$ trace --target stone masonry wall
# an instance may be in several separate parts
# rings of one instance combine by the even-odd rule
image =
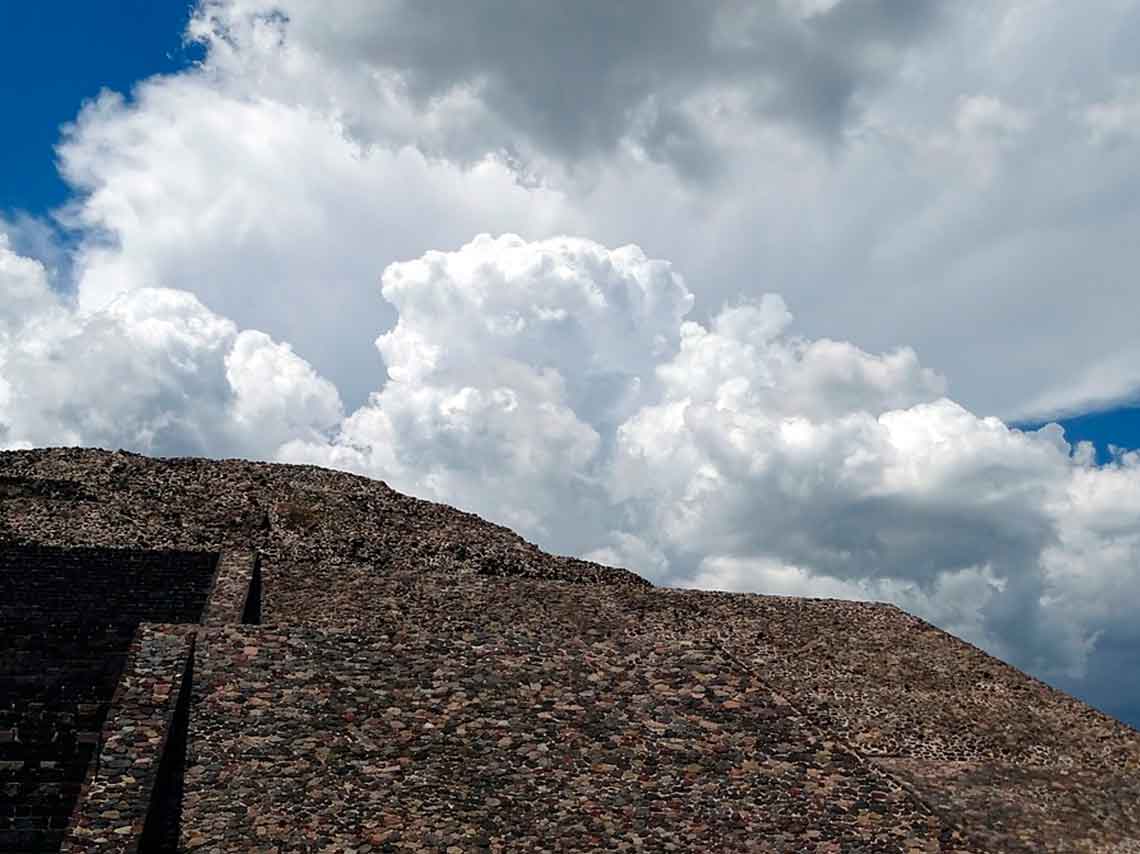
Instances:
[[[0,453],[0,542],[222,552],[211,597],[184,672],[178,657],[134,658],[101,736],[119,765],[96,772],[74,827],[92,829],[83,853],[165,851],[174,835],[194,854],[434,851],[759,851],[771,854],[982,854],[1140,854],[1140,734],[889,605],[658,589],[632,573],[542,552],[505,528],[448,507],[401,495],[378,481],[316,467],[198,459],[155,460],[128,453],[63,448]],[[81,659],[86,642],[81,633],[68,638],[67,660]],[[25,795],[18,781],[0,787],[0,797]],[[0,819],[31,820],[25,804]],[[72,726],[95,739],[99,721]],[[18,730],[0,723],[0,743]]]
[[[189,852],[336,854],[343,852],[674,851],[815,852],[947,852],[981,854],[893,781],[805,722],[754,675],[738,669],[710,642],[623,635],[621,624],[565,634],[543,625],[487,630],[436,620],[420,624],[396,621],[369,635],[297,627],[235,626],[202,629],[196,647],[181,844]]]
[[[185,743],[185,713],[189,698],[195,627],[188,625],[146,625],[139,629],[102,734],[104,743],[90,773],[62,849],[65,854],[120,854],[143,851],[152,854],[176,851]]]
[[[99,734],[137,627],[142,622],[198,622],[214,575],[215,557],[209,553],[149,552],[120,549],[61,549],[5,545],[0,548],[0,676],[0,851],[57,851],[89,764],[99,745]]]

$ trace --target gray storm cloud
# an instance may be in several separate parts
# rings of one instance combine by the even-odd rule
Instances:
[[[803,334],[846,340],[873,352],[913,346],[928,366],[953,379],[958,398],[971,409],[1010,419],[1042,418],[1140,395],[1132,316],[1140,311],[1135,231],[1140,222],[1136,93],[1140,70],[1130,36],[1140,33],[1140,4],[1103,0],[1103,8],[1039,2],[898,3],[885,0],[784,0],[778,3],[580,3],[539,14],[531,3],[482,2],[436,6],[398,2],[213,0],[198,5],[189,33],[208,48],[203,65],[141,84],[130,101],[107,94],[87,107],[61,140],[60,164],[77,195],[63,217],[83,239],[72,275],[82,302],[97,307],[125,288],[162,286],[191,290],[223,315],[291,343],[356,406],[384,379],[368,338],[397,318],[374,294],[374,277],[391,262],[464,243],[479,232],[517,233],[529,240],[579,233],[611,246],[635,243],[697,281],[693,318],[707,324],[726,302],[774,289],[794,304]],[[258,298],[269,280],[277,298]]]
[[[440,6],[403,0],[322,4],[306,2],[208,3],[201,8],[195,32],[229,56],[273,35],[299,57],[336,55],[336,75],[324,96],[334,102],[348,129],[372,140],[389,135],[382,116],[339,95],[347,90],[395,100],[405,95],[420,112],[459,107],[437,127],[438,136],[419,135],[419,143],[470,161],[504,148],[578,161],[612,153],[623,141],[638,146],[650,157],[690,175],[714,168],[717,153],[699,118],[685,109],[690,101],[726,88],[742,91],[749,112],[790,122],[823,139],[834,140],[857,108],[858,97],[886,78],[937,24],[942,3],[851,0],[839,3],[790,2],[758,4],[727,0],[705,3],[672,0],[617,3],[595,0],[553,6],[497,0]]]

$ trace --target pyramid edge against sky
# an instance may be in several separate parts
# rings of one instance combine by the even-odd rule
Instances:
[[[83,631],[83,600],[112,604],[127,596],[137,619],[107,643],[125,643],[109,696],[82,705],[101,708],[97,732],[84,732],[79,712],[59,711],[53,732],[89,738],[92,756],[66,819],[49,838],[68,851],[509,851],[1140,851],[1140,734],[891,605],[656,588],[632,573],[545,554],[510,531],[449,507],[407,497],[367,478],[305,466],[149,457],[84,448],[0,453],[0,543],[8,593],[40,604],[23,610],[17,641],[43,651],[39,606]],[[10,840],[33,840],[26,801],[59,784],[57,766],[31,757],[21,730],[45,732],[60,691],[36,705],[26,673],[0,673],[26,692],[8,702],[9,728],[0,720],[1,799]],[[177,610],[155,590],[178,588]],[[72,656],[63,672],[92,666]]]

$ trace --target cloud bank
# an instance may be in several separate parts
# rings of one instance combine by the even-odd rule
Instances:
[[[420,2],[206,0],[197,5],[188,33],[207,47],[202,65],[88,102],[63,133],[57,156],[75,197],[57,216],[76,243],[65,259],[32,222],[0,224],[13,237],[0,245],[0,446],[92,444],[166,454],[236,455],[322,463],[381,477],[397,488],[476,511],[556,550],[627,566],[660,583],[891,600],[1049,679],[1092,679],[1081,691],[1095,701],[1130,702],[1105,665],[1140,649],[1131,621],[1140,587],[1140,462],[1135,452],[1098,467],[1088,446],[1070,446],[1056,426],[1026,434],[998,419],[1042,417],[1132,398],[1140,388],[1135,336],[1140,117],[1140,2],[1097,0],[1096,9],[1044,0],[893,3],[886,0],[785,0],[779,3],[574,3],[540,16],[523,4],[487,0],[434,15]]]
[[[343,415],[336,387],[318,376],[291,348],[255,331],[239,331],[232,322],[213,313],[188,292],[165,289],[138,289],[122,294],[99,312],[79,311],[48,288],[45,268],[37,262],[14,254],[0,234],[0,289],[7,296],[0,308],[0,448],[74,444],[132,448],[159,454],[265,456],[279,443],[336,426]]]
[[[83,305],[99,307],[121,289],[158,286],[189,290],[226,317],[292,343],[356,407],[384,375],[367,341],[397,318],[373,293],[374,278],[390,263],[463,244],[480,232],[518,234],[531,241],[570,233],[668,258],[697,283],[693,319],[707,324],[725,302],[773,289],[790,301],[805,335],[845,339],[873,352],[913,345],[931,367],[954,379],[957,397],[972,410],[1009,419],[1039,419],[1140,396],[1132,316],[1140,312],[1135,231],[1140,224],[1135,36],[1140,35],[1140,0],[1098,0],[1094,8],[1043,0],[894,3],[887,0],[788,0],[763,7],[737,1],[582,3],[539,15],[526,4],[485,0],[434,14],[420,3],[294,0],[203,0],[188,31],[207,48],[203,63],[181,74],[145,81],[128,98],[108,93],[86,106],[62,139],[58,160],[77,197],[63,216],[83,241],[74,276]]]

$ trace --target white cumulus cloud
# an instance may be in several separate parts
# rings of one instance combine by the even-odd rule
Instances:
[[[46,272],[40,263],[15,255],[4,240],[0,242],[0,292],[5,296],[0,311],[0,443],[7,447],[72,444],[133,448],[161,454],[271,454],[277,442],[336,426],[342,416],[339,396],[332,384],[316,375],[291,349],[256,331],[240,332],[232,322],[211,312],[189,292],[147,287],[122,293],[99,311],[82,311],[48,288]]]
[[[696,283],[693,319],[708,324],[726,301],[776,289],[794,304],[804,334],[846,340],[872,352],[915,346],[928,365],[953,378],[959,399],[974,411],[1025,419],[1115,402],[1140,393],[1136,360],[1118,357],[1134,340],[1131,318],[1140,308],[1131,273],[1140,261],[1132,237],[1140,220],[1134,125],[1139,0],[1099,0],[1092,6],[1060,3],[818,2],[578,2],[553,15],[500,0],[461,4],[444,16],[405,0],[200,0],[188,31],[207,48],[202,65],[142,83],[129,99],[107,93],[83,110],[58,149],[63,173],[78,193],[64,217],[83,237],[75,273],[84,306],[101,306],[122,289],[162,286],[188,290],[233,321],[289,342],[356,407],[383,379],[368,338],[395,322],[395,313],[373,298],[374,276],[388,264],[461,243],[483,231],[542,239],[569,232],[669,258]],[[275,298],[260,298],[268,280]]]
[[[634,245],[612,250],[583,239],[561,238],[529,243],[514,235],[480,236],[456,252],[430,252],[416,260],[392,265],[384,272],[382,294],[400,312],[396,326],[376,341],[387,365],[388,383],[345,423],[338,445],[330,451],[294,444],[286,452],[290,458],[320,459],[384,474],[390,484],[448,501],[482,506],[487,495],[498,495],[495,517],[531,531],[568,538],[574,519],[556,520],[562,501],[585,502],[584,493],[598,491],[587,482],[616,426],[630,414],[656,383],[655,362],[676,349],[678,323],[692,305],[692,295],[668,263],[649,259]],[[599,509],[588,505],[580,511],[588,517]]]
[[[385,271],[382,290],[400,313],[396,327],[376,342],[388,366],[390,381],[328,441],[298,441],[283,447],[282,458],[345,467],[383,477],[398,488],[459,505],[510,524],[547,546],[635,569],[661,583],[895,601],[1039,673],[1075,677],[1083,673],[1100,633],[1125,622],[1136,603],[1140,470],[1131,456],[1098,468],[1086,447],[1071,447],[1055,425],[1029,434],[971,412],[947,397],[947,383],[907,349],[875,355],[844,342],[795,336],[792,314],[776,294],[725,307],[708,327],[686,319],[693,295],[669,266],[632,247],[610,250],[590,241],[565,238],[534,242],[482,235],[454,252],[433,252]]]

